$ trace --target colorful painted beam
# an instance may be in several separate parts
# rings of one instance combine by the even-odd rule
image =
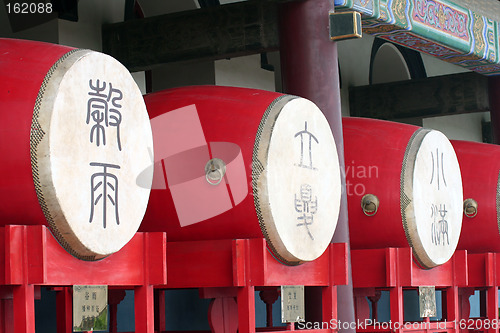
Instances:
[[[477,14],[474,9],[458,5],[448,0],[335,0],[336,10],[356,10],[362,14],[363,22],[363,32],[421,52],[485,75],[500,75],[500,59],[499,22],[485,16]]]

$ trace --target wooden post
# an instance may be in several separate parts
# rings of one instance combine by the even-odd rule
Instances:
[[[160,289],[155,291],[155,331],[161,332],[166,330],[166,312],[165,297],[166,293],[164,289]]]
[[[449,322],[455,321],[457,324],[460,319],[459,304],[459,295],[458,288],[457,286],[454,286],[446,288],[446,298],[445,302],[446,306],[445,312],[446,310],[446,320]]]
[[[6,319],[5,314],[5,300],[4,300],[0,298],[0,333],[5,333],[6,330],[4,326],[5,324]]]
[[[491,323],[498,322],[498,304],[499,306],[498,297],[498,286],[487,287],[487,314],[486,318],[488,319],[490,324],[488,329],[484,329],[489,333],[498,333],[498,325],[491,325]]]
[[[245,286],[238,289],[237,294],[238,315],[239,321],[239,325],[238,329],[239,333],[255,333],[255,300],[254,296],[255,286]]]
[[[400,328],[404,322],[403,301],[403,288],[399,285],[390,289],[390,319],[392,324]],[[396,333],[401,331],[401,328],[395,331]]]
[[[491,124],[493,135],[493,142],[500,145],[500,76],[492,76],[488,78],[488,85],[490,106]]]
[[[73,329],[73,305],[72,292],[71,287],[62,287],[60,288],[54,288],[56,291],[56,305],[57,331],[58,333],[71,332]]]
[[[338,309],[337,302],[337,286],[330,286],[326,287],[322,287],[322,322],[326,322],[333,323],[338,319],[337,314]]]
[[[135,331],[138,333],[154,333],[154,289],[152,285],[142,285],[144,286],[139,286],[134,289],[135,325]]]
[[[330,40],[329,31],[329,13],[334,11],[333,1],[325,0],[308,0],[304,1],[285,3],[280,6],[280,51],[283,87],[284,92],[297,95],[313,101],[323,111],[331,126],[336,143],[341,168],[344,169],[343,140],[341,118],[341,111],[337,48],[336,43]],[[349,256],[349,285],[337,287],[338,303],[343,305],[338,308],[338,319],[342,322],[355,322],[353,297],[350,267],[350,253]],[[333,242],[340,243],[349,243],[349,238],[346,191],[344,190],[342,198],[339,218]],[[342,176],[342,186],[345,190],[345,179]],[[314,306],[306,301],[306,307]],[[354,332],[354,329],[341,330]],[[315,313],[321,313],[318,309]]]
[[[277,300],[279,298],[279,294],[278,289],[274,287],[275,288],[267,288],[259,292],[259,295],[261,299],[266,305],[266,326],[269,327],[273,327],[273,305]]]
[[[23,285],[13,287],[14,315],[14,329],[16,333],[35,333],[35,322],[34,299],[34,286],[29,284],[21,284]]]
[[[12,297],[7,299],[0,299],[0,333],[13,333],[14,331],[14,321],[11,319],[14,317],[13,312],[13,301]]]

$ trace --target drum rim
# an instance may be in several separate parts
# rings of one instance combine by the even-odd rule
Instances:
[[[268,209],[263,209],[261,201],[268,201],[268,191],[266,182],[264,181],[265,175],[265,164],[267,151],[264,142],[269,142],[272,132],[273,122],[267,121],[271,115],[277,117],[286,103],[298,97],[290,95],[281,95],[271,102],[264,113],[262,117],[256,133],[252,158],[252,184],[254,204],[261,231],[272,254],[280,261],[288,265],[297,265],[301,263],[300,261],[292,261],[288,260],[281,255],[272,239],[269,235],[269,228],[275,223],[266,223],[266,221],[273,221],[272,215]],[[262,184],[264,186],[258,186]]]
[[[54,216],[60,216],[64,220],[63,224],[68,224],[62,212],[59,204],[46,199],[44,188],[49,186],[53,192],[53,183],[51,175],[41,175],[39,171],[39,165],[43,163],[51,163],[48,159],[39,153],[43,146],[49,147],[48,140],[44,140],[46,135],[42,125],[39,120],[40,112],[43,107],[45,92],[48,86],[58,86],[61,82],[64,76],[64,67],[69,68],[80,59],[93,51],[83,49],[73,49],[60,57],[51,67],[45,76],[41,85],[34,105],[30,136],[30,149],[32,173],[36,194],[41,208],[52,233],[56,239],[65,250],[75,257],[84,260],[91,261],[104,257],[93,254],[82,255],[82,253],[89,252],[78,239],[75,234],[71,232],[71,228],[65,231],[61,230]],[[75,240],[78,245],[78,249],[68,243]],[[60,71],[62,75],[54,75]]]

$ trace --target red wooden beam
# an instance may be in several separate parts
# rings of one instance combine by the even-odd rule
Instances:
[[[154,332],[154,318],[153,285],[166,285],[166,237],[164,233],[137,233],[123,249],[108,257],[95,262],[83,261],[72,256],[61,247],[45,226],[27,226],[17,225],[0,228],[1,246],[3,250],[0,254],[0,264],[5,277],[0,286],[0,322],[13,322],[13,328],[6,324],[0,324],[0,333],[14,332],[35,333],[35,315],[34,302],[40,285],[63,287],[57,288],[58,332],[72,330],[72,299],[70,289],[64,286],[82,284],[104,284],[117,287],[135,286],[135,314],[136,332],[150,333]]]
[[[355,288],[372,288],[395,287],[399,286],[408,287],[426,286],[433,285],[437,287],[454,287],[452,286],[464,287],[468,286],[469,281],[468,277],[470,273],[466,251],[462,250],[457,250],[451,259],[446,263],[429,270],[421,269],[413,259],[411,248],[388,248],[382,249],[352,250],[353,284]],[[471,267],[478,267],[476,264]]]
[[[277,261],[267,249],[265,239],[238,239],[236,240],[226,240],[175,242],[168,242],[168,280],[167,287],[174,288],[237,287],[242,287],[247,285],[260,286],[299,285],[316,286],[340,285],[347,282],[346,244],[331,244],[323,255],[313,261],[296,266],[288,266]]]

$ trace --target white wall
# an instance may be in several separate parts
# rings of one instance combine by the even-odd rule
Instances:
[[[78,2],[78,22],[73,22],[65,20],[59,20],[58,30],[59,34],[59,44],[81,48],[85,48],[97,51],[102,51],[101,25],[124,21],[124,14],[125,0],[109,0],[105,1],[99,0],[86,0]]]
[[[490,116],[489,112],[483,112],[477,113],[455,115],[430,118],[423,118],[423,127],[435,129],[440,131],[446,135],[449,139],[460,140],[465,140],[478,142],[482,142],[482,121],[490,121]]]
[[[261,89],[271,91],[275,91],[275,85],[274,72],[262,69],[261,66],[261,59],[259,54],[215,61],[215,85],[232,86]]]
[[[444,75],[455,73],[467,72],[470,71],[463,67],[449,63],[423,53],[421,53],[422,59],[424,63],[428,77]]]
[[[349,116],[349,87],[369,85],[369,74],[371,50],[374,39],[371,35],[363,34],[363,37],[359,39],[341,41],[337,43],[338,55],[341,77],[341,108],[343,116]]]
[[[380,47],[373,61],[372,83],[374,84],[407,80],[411,79],[411,75],[409,69],[403,56],[399,50],[394,44],[386,43]]]
[[[371,50],[374,39],[371,35],[363,34],[362,38],[337,42],[338,54],[341,72],[342,85],[342,89],[347,88],[350,86],[361,86],[369,84],[369,74]]]

